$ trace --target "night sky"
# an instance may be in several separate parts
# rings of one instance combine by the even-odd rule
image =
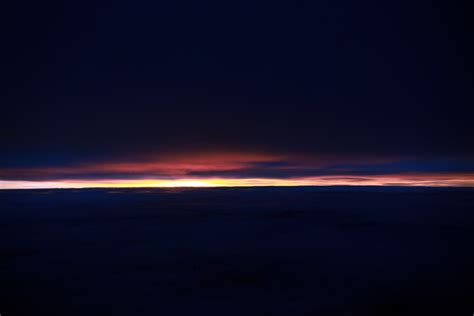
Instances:
[[[154,186],[360,184],[406,185],[453,185],[474,186],[473,55],[467,23],[469,10],[455,1],[273,1],[266,3],[254,1],[217,2],[141,1],[79,1],[18,3],[4,10],[1,59],[0,188],[91,186]]]

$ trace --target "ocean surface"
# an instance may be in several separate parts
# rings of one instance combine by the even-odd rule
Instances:
[[[472,315],[474,311],[474,190],[449,188],[343,187],[293,187],[287,188],[135,189],[30,190],[0,190],[0,315],[5,316],[26,315],[220,315]]]

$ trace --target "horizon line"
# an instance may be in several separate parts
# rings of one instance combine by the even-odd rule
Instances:
[[[474,189],[474,186],[465,186],[461,185],[457,186],[448,186],[436,185],[432,186],[426,185],[353,185],[348,184],[344,185],[272,185],[241,186],[208,186],[204,187],[194,186],[155,187],[138,187],[134,186],[126,187],[103,187],[99,186],[95,187],[48,187],[26,188],[0,188],[0,191],[15,191],[19,190],[23,191],[46,190],[83,190],[112,189],[116,190],[145,189],[194,189],[198,190],[203,189],[236,189],[269,188],[405,188],[414,189],[421,188],[444,189]]]

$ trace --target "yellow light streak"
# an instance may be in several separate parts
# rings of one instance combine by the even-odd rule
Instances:
[[[137,188],[142,187],[146,188],[155,187],[159,188],[194,187],[247,187],[270,186],[335,186],[339,185],[362,186],[417,186],[448,187],[452,186],[459,187],[474,187],[474,174],[440,174],[436,175],[430,174],[409,175],[405,174],[396,174],[398,175],[362,176],[326,176],[291,179],[247,178],[206,178],[184,179],[127,179],[119,180],[113,179],[91,180],[79,180],[35,181],[9,180],[0,180],[0,189],[38,189],[43,188],[47,189],[54,188]]]

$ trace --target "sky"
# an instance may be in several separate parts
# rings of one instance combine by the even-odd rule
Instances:
[[[5,9],[2,21],[3,45],[1,53],[0,188],[29,188],[119,186],[361,185],[474,186],[473,54],[468,31],[469,10],[455,1],[234,1],[86,1],[16,3]]]

